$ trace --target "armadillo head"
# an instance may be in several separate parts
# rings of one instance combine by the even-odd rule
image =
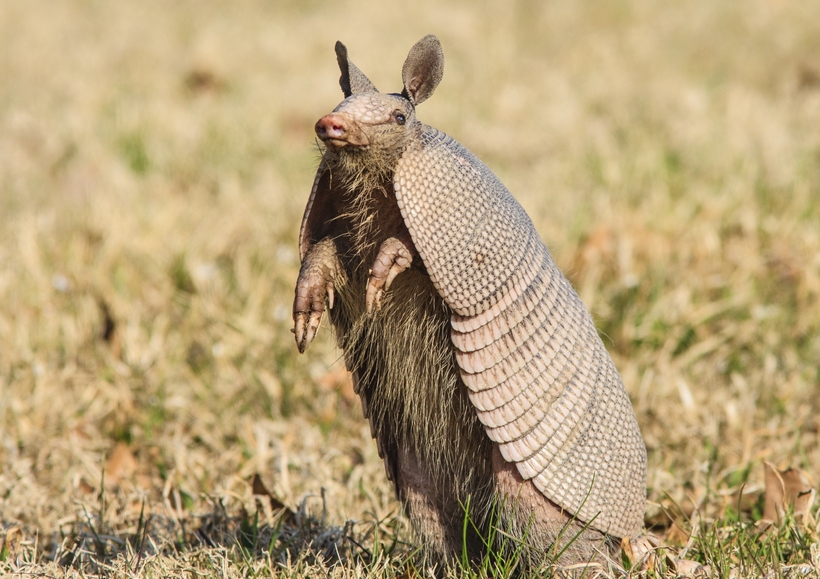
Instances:
[[[365,150],[371,148],[387,150],[403,150],[417,122],[414,107],[410,101],[400,95],[367,92],[352,95],[339,104],[333,112],[321,118],[315,125],[316,134],[328,148],[339,150],[344,148]]]
[[[417,135],[419,126],[415,113],[415,107],[431,95],[442,78],[443,70],[443,52],[436,36],[428,35],[417,43],[410,51],[402,71],[404,87],[400,94],[380,93],[372,83],[348,58],[346,47],[338,41],[335,48],[341,73],[340,84],[346,98],[329,114],[319,119],[315,126],[315,131],[326,147],[330,158],[342,157],[346,166],[355,158],[365,171],[369,163],[380,165],[379,170],[385,169],[385,164],[395,163],[402,153]]]

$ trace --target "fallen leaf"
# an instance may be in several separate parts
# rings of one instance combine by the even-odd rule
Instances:
[[[295,516],[295,513],[268,490],[258,473],[255,473],[251,481],[252,494],[259,499],[267,499],[267,503],[268,509],[265,509],[266,504],[262,504],[263,510],[269,511],[265,515],[272,515],[275,513],[282,513],[284,520],[289,521]]]
[[[107,486],[116,486],[123,480],[132,477],[136,471],[138,464],[136,458],[126,443],[118,442],[114,449],[108,458],[105,465],[105,482]]]
[[[20,548],[20,546],[23,540],[23,532],[18,526],[11,526],[6,532],[2,542],[0,545],[0,552],[5,551],[12,557],[15,557]]]
[[[674,562],[675,570],[678,577],[683,577],[701,579],[705,579],[711,576],[711,568],[692,560],[682,559],[675,559]]]
[[[655,551],[660,545],[660,540],[653,535],[647,533],[632,539],[625,537],[622,539],[621,546],[627,558],[630,562],[633,570],[644,571],[655,568],[656,558]]]
[[[810,512],[815,493],[805,473],[799,469],[791,468],[781,471],[768,461],[764,461],[765,477],[765,501],[763,519],[772,522],[779,522],[790,509],[794,513],[795,519],[802,522],[805,516]]]
[[[680,522],[675,521],[670,527],[664,538],[666,544],[682,546],[688,542],[690,538],[690,534],[683,526]]]
[[[89,495],[95,492],[95,488],[84,480],[84,479],[80,479],[78,486],[81,492],[85,494]]]
[[[198,67],[191,70],[185,75],[183,80],[185,87],[193,93],[221,92],[225,89],[227,85],[226,81],[221,78],[213,71],[203,67]]]

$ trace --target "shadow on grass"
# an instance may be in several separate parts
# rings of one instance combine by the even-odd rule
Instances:
[[[340,565],[370,569],[375,563],[390,560],[404,568],[415,556],[412,546],[400,540],[401,521],[396,516],[380,521],[361,522],[348,521],[342,526],[327,525],[325,519],[324,496],[322,514],[318,516],[308,511],[305,498],[295,512],[281,504],[272,497],[257,497],[258,506],[267,498],[271,508],[262,508],[250,514],[243,508],[231,514],[221,501],[214,501],[210,512],[177,516],[147,512],[144,504],[137,520],[125,520],[115,526],[107,524],[100,513],[83,508],[84,514],[47,537],[36,530],[23,528],[6,521],[0,521],[0,562],[21,570],[25,567],[53,564],[63,572],[85,576],[109,576],[115,569],[137,577],[145,562],[158,557],[184,559],[202,550],[216,551],[240,570],[244,569],[255,575],[260,569],[270,572],[283,568],[322,566],[328,568]]]

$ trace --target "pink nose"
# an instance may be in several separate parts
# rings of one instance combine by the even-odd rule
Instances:
[[[331,113],[323,117],[316,123],[315,128],[316,133],[320,139],[324,140],[331,139],[340,140],[344,139],[347,129],[347,124],[342,116]]]

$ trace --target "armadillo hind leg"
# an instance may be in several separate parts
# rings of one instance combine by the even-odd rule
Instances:
[[[313,245],[303,260],[296,286],[293,306],[294,332],[299,351],[304,352],[310,344],[315,336],[325,309],[326,299],[329,307],[333,308],[335,295],[334,288],[334,281],[340,271],[335,244],[332,239],[327,238]]]
[[[380,309],[381,301],[384,291],[388,290],[396,276],[410,267],[417,253],[407,232],[403,235],[386,239],[381,245],[378,253],[372,265],[366,291],[366,307],[368,312]]]
[[[535,568],[552,562],[558,567],[580,563],[600,563],[606,568],[607,560],[615,556],[618,551],[616,540],[573,517],[544,496],[531,481],[523,479],[514,465],[503,459],[497,445],[493,445],[492,463],[497,496],[498,526],[501,532],[496,536],[505,537],[526,537],[526,548],[521,553],[526,562],[525,567]],[[520,545],[514,543],[497,545],[502,550],[520,550]]]
[[[400,497],[418,535],[424,542],[426,550],[425,556],[442,556],[449,552],[452,540],[451,531],[440,508],[440,500],[438,490],[428,474],[419,461],[414,451],[406,446],[398,450],[397,486]]]
[[[424,545],[423,554],[426,564],[451,564],[466,555],[474,564],[481,560],[486,539],[489,535],[485,528],[483,505],[488,504],[487,489],[477,489],[466,498],[457,496],[453,484],[437,482],[429,467],[410,444],[397,449],[397,485],[399,495],[420,542]]]

